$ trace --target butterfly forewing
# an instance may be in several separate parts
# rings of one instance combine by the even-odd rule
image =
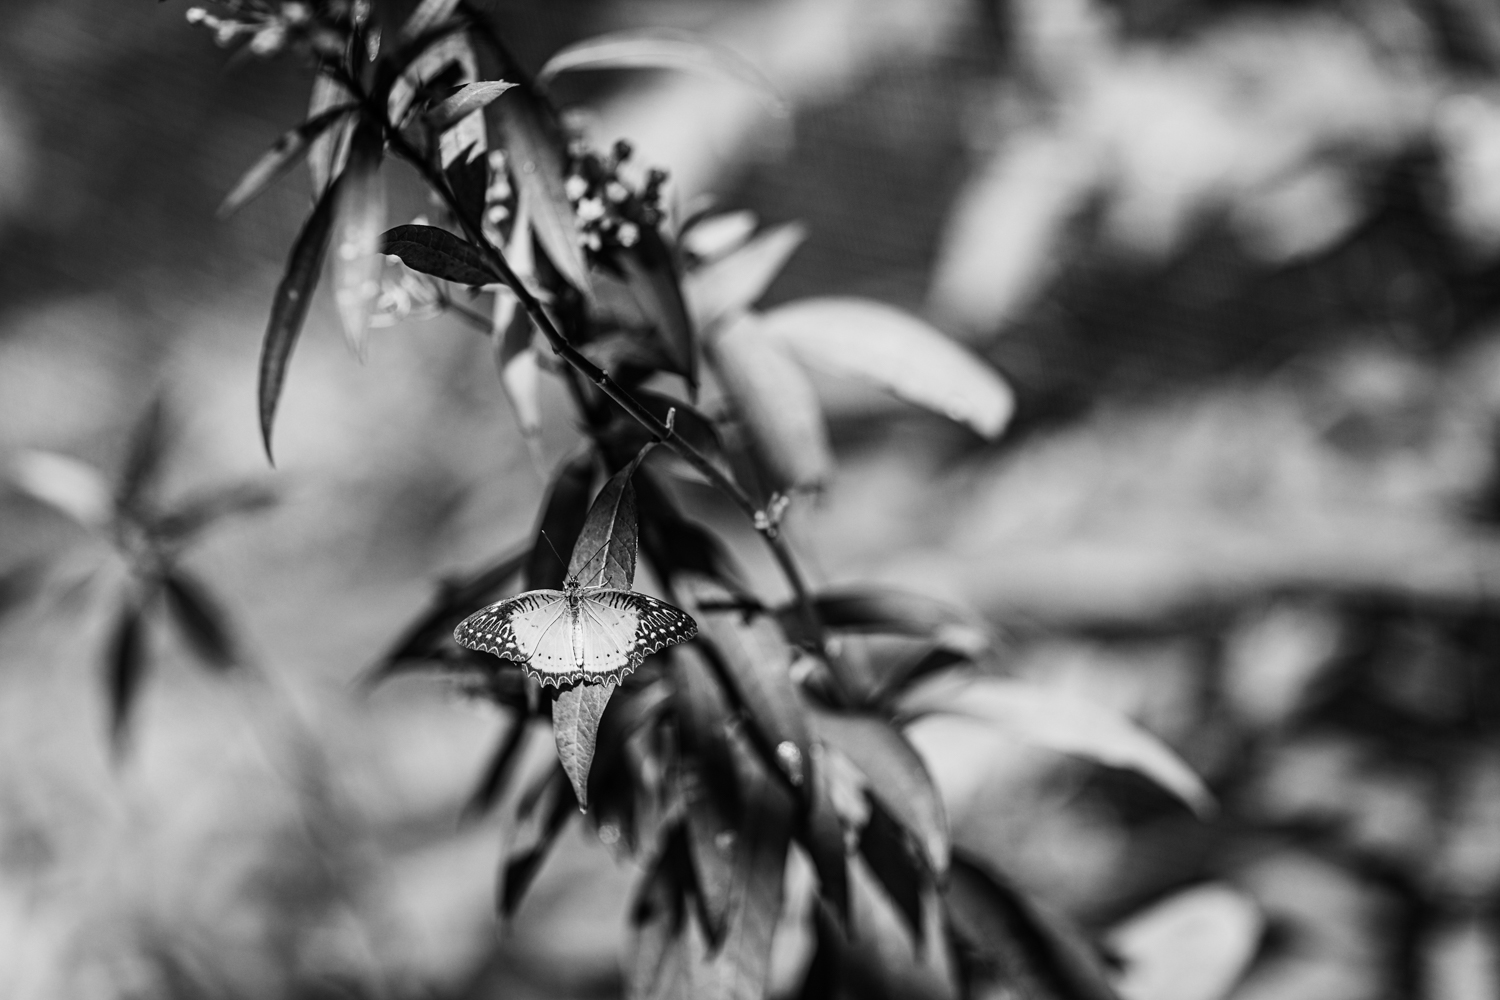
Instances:
[[[529,674],[545,685],[617,680],[637,668],[646,656],[672,644],[691,638],[697,631],[696,621],[679,609],[658,600],[629,591],[600,588],[574,588],[571,606],[568,591],[533,591],[490,606],[468,617],[455,629],[455,638],[461,645],[522,663]]]

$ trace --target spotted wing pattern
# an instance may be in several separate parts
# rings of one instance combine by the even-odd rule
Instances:
[[[455,629],[455,638],[461,645],[521,663],[530,675],[546,686],[617,680],[636,669],[648,654],[697,635],[696,621],[675,607],[635,592],[600,588],[578,590],[577,618],[570,610],[566,591],[549,590],[532,591],[489,606],[468,617]]]

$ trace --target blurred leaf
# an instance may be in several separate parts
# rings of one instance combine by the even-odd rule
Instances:
[[[38,559],[32,559],[13,564],[0,571],[0,622],[9,613],[35,594],[43,584],[46,577],[45,561]]]
[[[386,195],[381,163],[384,141],[380,125],[362,119],[356,126],[351,140],[348,163],[338,183],[334,219],[333,281],[335,301],[347,340],[356,351],[363,355],[370,311],[379,292],[381,234],[386,222]]]
[[[888,813],[880,799],[875,799],[859,841],[860,853],[905,922],[914,945],[923,939],[922,892],[926,878],[919,855],[905,829]]]
[[[762,321],[764,336],[780,343],[808,366],[866,381],[902,399],[966,425],[988,440],[999,436],[1015,408],[1012,390],[988,364],[921,320],[878,302],[853,298],[804,299],[767,312]]]
[[[177,542],[186,541],[215,522],[229,516],[255,513],[269,508],[277,502],[277,494],[269,488],[251,483],[239,483],[205,491],[188,498],[155,521],[154,530],[163,540]]]
[[[525,589],[561,589],[568,575],[568,569],[561,554],[573,552],[590,509],[590,494],[595,470],[594,453],[590,449],[565,462],[555,475],[543,508],[543,514],[525,571]]]
[[[585,587],[606,587],[623,590],[631,590],[635,573],[638,543],[638,527],[635,494],[631,479],[650,449],[649,443],[629,464],[613,475],[593,502],[572,553],[568,575]]]
[[[529,726],[527,717],[518,713],[513,718],[492,754],[483,774],[464,806],[461,815],[463,822],[470,822],[484,816],[503,798],[514,775]]]
[[[757,454],[776,489],[820,487],[832,473],[833,461],[821,407],[808,377],[777,343],[763,333],[759,318],[743,316],[710,341],[710,356],[725,392],[745,426]]]
[[[834,762],[832,754],[815,747],[813,759],[813,784],[810,802],[797,836],[807,851],[818,877],[820,894],[842,926],[848,926],[850,915],[847,830],[858,831],[868,819],[861,778],[846,761]],[[847,806],[841,808],[840,798],[857,802],[862,811],[852,821],[846,818]]]
[[[203,584],[180,568],[176,566],[165,574],[162,581],[167,605],[173,617],[196,654],[208,665],[221,669],[236,665],[238,657],[225,614],[218,602]]]
[[[654,725],[664,712],[672,694],[669,686],[658,680],[648,684],[624,687],[611,698],[602,715],[596,735],[596,753],[589,775],[589,797],[592,815],[603,836],[607,826],[612,825],[631,853],[637,849],[637,797],[646,793],[641,773],[643,769],[632,757],[629,747],[630,742],[639,732]],[[644,745],[651,746],[653,742],[648,735]]]
[[[586,810],[589,771],[593,761],[598,727],[603,712],[616,686],[613,680],[598,684],[580,684],[558,691],[553,705],[552,719],[558,759],[570,779],[580,808]]]
[[[516,912],[560,833],[570,818],[578,812],[566,771],[560,766],[549,775],[543,786],[543,793],[550,796],[550,803],[537,842],[528,848],[506,859],[501,870],[500,889],[498,894],[500,915],[508,920]]]
[[[861,589],[818,593],[813,599],[820,621],[829,629],[929,638],[945,648],[969,657],[978,656],[990,648],[990,635],[982,619],[944,602],[929,597],[892,590]],[[777,615],[790,636],[796,634],[800,621],[797,609],[793,604],[777,608]]]
[[[652,560],[655,569],[673,582],[685,574],[696,574],[713,580],[738,598],[747,593],[742,574],[729,550],[716,534],[685,518],[651,472],[639,472],[635,480],[640,520],[641,543]]]
[[[314,197],[321,198],[333,180],[342,172],[347,158],[349,140],[353,129],[353,119],[340,117],[328,129],[313,137],[308,144],[307,159]],[[307,121],[314,121],[334,108],[348,106],[354,103],[354,98],[342,85],[326,74],[320,72],[314,80],[307,116]]]
[[[1214,811],[1213,799],[1200,778],[1171,748],[1127,718],[1104,706],[1062,692],[1012,680],[971,674],[963,676],[950,675],[934,678],[904,695],[900,705],[909,714],[949,713],[996,726],[1009,736],[1065,753],[1082,756],[1110,766],[1138,771],[1181,799],[1201,816]]]
[[[509,167],[521,204],[547,257],[568,283],[588,295],[590,285],[577,219],[564,187],[565,142],[542,100],[536,93],[523,85],[508,100],[492,105],[490,109],[499,122],[501,139],[509,159]]]
[[[478,63],[472,44],[456,22],[435,26],[403,46],[381,69],[391,77],[386,102],[388,121],[401,125],[419,94],[429,85],[445,78],[455,86],[471,83],[478,79]]]
[[[683,581],[683,590],[721,673],[748,714],[752,732],[768,762],[786,776],[792,785],[802,787],[806,781],[811,741],[806,715],[790,675],[791,651],[776,626],[763,617],[744,624],[731,615],[701,612],[695,606],[704,601],[723,599],[725,591],[707,582],[690,578]]]
[[[496,328],[491,332],[495,339],[495,358],[503,389],[514,412],[522,435],[534,438],[541,430],[540,389],[540,364],[538,355],[533,346],[534,335],[529,317],[514,310],[514,297],[496,292]],[[510,301],[508,322],[501,328],[500,304],[503,299]]]
[[[1221,883],[1185,890],[1129,918],[1111,930],[1107,939],[1111,952],[1124,961],[1124,973],[1116,988],[1123,1000],[1220,1000],[1230,994],[1255,956],[1264,922],[1256,904],[1243,894]]]
[[[142,608],[131,598],[127,597],[118,610],[105,655],[105,676],[109,702],[111,739],[115,754],[121,753],[124,748],[131,714],[147,666]]]
[[[287,367],[307,313],[331,236],[334,204],[338,197],[339,181],[323,193],[293,245],[284,274],[277,288],[260,360],[258,395],[262,439],[268,460],[272,460],[271,436],[275,413],[285,378]]]
[[[806,227],[799,223],[790,223],[767,230],[742,247],[713,262],[691,271],[683,279],[683,288],[693,321],[698,331],[706,330],[720,320],[747,310],[758,301],[807,237]]]
[[[283,133],[276,143],[247,170],[219,207],[217,215],[221,218],[226,217],[257,196],[292,169],[326,132],[338,125],[347,123],[347,116],[358,107],[353,104],[338,104]]]
[[[681,375],[693,386],[697,381],[697,352],[693,325],[684,300],[677,266],[671,250],[654,227],[642,225],[636,245],[620,253],[619,258],[625,274],[628,288],[662,340],[672,361],[671,370]]]
[[[675,712],[680,745],[678,785],[685,805],[689,852],[696,876],[704,925],[712,944],[722,941],[730,898],[730,861],[734,822],[742,807],[726,723],[733,715],[733,707],[698,647],[690,644],[674,648],[671,656]]]
[[[103,473],[95,467],[72,457],[48,451],[26,450],[17,454],[11,461],[11,479],[16,488],[30,497],[55,509],[86,527],[100,529],[110,522],[114,508],[114,498]]]
[[[726,475],[732,475],[724,455],[722,441],[714,424],[708,417],[688,403],[648,389],[640,388],[631,392],[636,400],[657,419],[665,423],[670,412],[675,411],[674,423],[675,431],[682,441],[707,458]],[[637,421],[618,410],[616,420],[611,430],[625,448],[637,448],[652,439],[650,433]]]
[[[500,279],[490,268],[480,249],[462,238],[437,227],[421,225],[403,225],[391,229],[382,234],[379,253],[398,255],[406,265],[414,270],[463,285],[476,286],[498,283]]]
[[[878,703],[916,682],[941,671],[971,661],[971,657],[946,646],[939,645],[929,649],[920,656],[903,659],[892,658],[886,661],[886,669],[875,668],[874,687],[870,694],[871,700]]]
[[[907,829],[922,847],[929,867],[940,878],[946,873],[949,856],[948,822],[942,803],[920,758],[908,742],[889,722],[874,716],[814,710],[808,713],[815,735],[851,760],[869,780],[869,792],[891,816]]]
[[[472,113],[481,110],[516,84],[504,81],[482,81],[464,84],[458,91],[430,110],[427,114],[428,120],[436,129],[447,129]]]
[[[739,210],[719,213],[709,212],[697,214],[684,221],[679,230],[677,243],[688,253],[701,260],[717,259],[740,248],[754,235],[758,222],[754,212]]]
[[[555,53],[538,73],[538,82],[545,84],[560,73],[568,71],[632,68],[681,70],[719,75],[745,84],[756,90],[775,114],[785,115],[785,106],[774,87],[758,69],[728,48],[683,33],[658,31],[624,31],[601,35],[574,43]]]
[[[1097,953],[1072,925],[1045,912],[998,873],[967,852],[955,851],[943,895],[950,926],[961,945],[961,957],[970,960],[971,974],[1026,1000],[1118,1000]],[[971,983],[973,994],[981,991]]]
[[[695,981],[696,952],[701,951],[685,904],[691,891],[692,877],[685,826],[677,823],[663,835],[661,847],[647,866],[631,908],[630,921],[634,934],[625,958],[626,972],[626,997],[632,1000],[695,1000],[704,995]]]
[[[126,456],[119,478],[115,501],[120,509],[135,512],[141,508],[159,469],[167,448],[170,417],[164,400],[159,394],[146,408],[132,431]]]
[[[450,17],[458,7],[460,0],[421,0],[402,26],[400,36],[403,41],[410,42],[435,29]]]

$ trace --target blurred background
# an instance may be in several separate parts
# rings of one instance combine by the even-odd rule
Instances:
[[[985,614],[1002,638],[994,668],[1122,709],[1178,749],[1220,796],[1220,813],[1203,822],[1145,781],[946,724],[914,730],[963,842],[1133,958],[1125,1000],[1500,998],[1500,325],[1500,8],[1488,0],[1344,0],[1248,3],[1200,0],[484,0],[528,66],[575,39],[621,27],[670,26],[710,37],[762,69],[792,110],[778,119],[754,92],[716,77],[631,73],[580,74],[561,89],[587,133],[671,170],[670,198],[752,210],[765,225],[801,219],[811,235],[766,299],[861,294],[922,314],[993,362],[1016,389],[1018,415],[1000,445],[835,381],[821,383],[841,466],[826,494],[793,510],[793,537],[822,582],[883,581],[944,596]],[[330,302],[316,302],[280,408],[277,470],[266,468],[255,428],[255,363],[273,286],[310,197],[300,173],[226,223],[213,212],[242,170],[307,108],[307,70],[219,50],[174,1],[9,0],[0,25],[0,460],[25,469],[38,448],[119,470],[132,427],[161,395],[172,430],[158,489],[163,503],[242,479],[277,493],[275,507],[215,527],[184,559],[223,603],[253,671],[206,675],[177,634],[153,628],[128,756],[111,756],[103,668],[122,570],[107,544],[16,488],[0,495],[0,995],[19,998],[617,996],[631,866],[575,827],[511,927],[496,928],[492,898],[505,821],[460,826],[457,814],[506,721],[429,681],[403,680],[366,695],[354,683],[424,604],[435,579],[507,551],[527,536],[545,485],[500,392],[483,338],[445,318],[378,329],[363,365],[343,347]],[[538,453],[546,468],[576,442],[562,393],[552,394]],[[808,951],[790,921],[777,949],[777,988],[793,992]],[[393,169],[394,217],[422,209],[416,186]],[[550,736],[531,733],[532,766],[548,767]],[[774,578],[743,545],[752,575]]]

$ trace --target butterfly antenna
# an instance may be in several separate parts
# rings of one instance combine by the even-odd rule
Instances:
[[[545,529],[541,529],[540,534],[565,570],[565,572],[568,564],[561,555],[546,533]]]

